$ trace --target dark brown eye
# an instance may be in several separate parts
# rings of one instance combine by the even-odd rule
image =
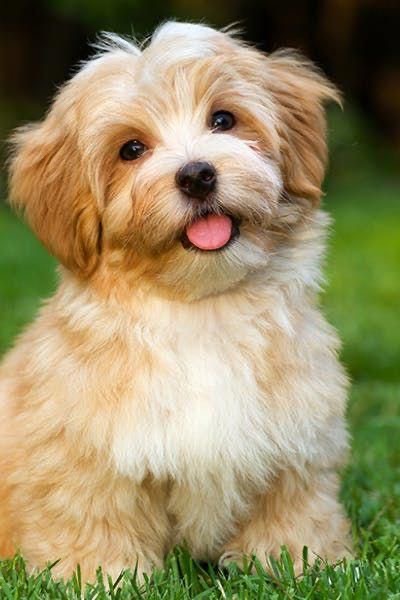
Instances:
[[[234,115],[230,112],[221,110],[222,111],[217,111],[212,115],[211,120],[211,128],[216,131],[224,131],[229,130],[233,128],[236,122]]]
[[[120,149],[119,154],[121,159],[125,161],[130,161],[135,160],[141,156],[148,148],[141,142],[137,140],[130,140],[124,144]]]

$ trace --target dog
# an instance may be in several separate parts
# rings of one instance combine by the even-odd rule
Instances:
[[[291,553],[297,573],[301,572],[303,547],[307,546],[310,562],[318,558],[334,562],[351,555],[348,521],[338,499],[338,472],[346,459],[348,439],[344,417],[348,380],[338,360],[339,338],[320,312],[318,296],[322,281],[320,266],[330,219],[319,207],[327,155],[324,106],[328,102],[340,102],[340,93],[313,64],[289,49],[267,55],[241,41],[236,34],[196,24],[166,22],[142,45],[113,34],[104,34],[93,57],[62,87],[43,122],[20,128],[14,135],[10,167],[10,199],[44,245],[61,262],[59,287],[4,359],[0,372],[0,553],[4,558],[19,550],[33,569],[58,560],[53,574],[68,578],[79,563],[83,579],[92,580],[99,565],[112,577],[135,565],[140,575],[162,565],[166,554],[177,544],[185,544],[194,558],[227,563],[256,555],[265,565],[286,546]]]

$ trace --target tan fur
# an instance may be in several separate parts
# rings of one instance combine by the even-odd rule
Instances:
[[[288,53],[266,56],[227,35],[203,26],[166,23],[144,49],[110,35],[98,53],[61,91],[44,122],[16,133],[11,169],[11,196],[43,243],[62,262],[60,287],[6,357],[0,368],[0,553],[5,556],[19,548],[34,568],[59,558],[55,573],[68,577],[79,562],[85,579],[92,579],[99,564],[112,575],[137,563],[139,572],[150,571],[176,543],[185,543],[198,558],[217,560],[232,553],[257,554],[264,560],[285,544],[292,550],[299,570],[302,545],[309,545],[310,553],[334,561],[348,554],[347,524],[337,500],[336,470],[342,465],[348,444],[344,422],[346,378],[337,360],[338,338],[319,312],[317,299],[328,218],[318,207],[326,155],[323,101],[339,98],[336,91],[308,62]],[[241,219],[240,237],[219,252],[187,251],[179,238],[200,209],[176,188],[175,173],[188,160],[207,160],[216,166],[218,177],[216,207]],[[237,118],[235,129],[220,134],[209,130],[209,117],[215,110],[230,110]],[[119,148],[129,139],[140,139],[149,150],[133,163],[119,160]]]
[[[303,479],[294,471],[284,471],[277,476],[276,481],[272,484],[268,494],[259,497],[248,523],[243,526],[240,531],[226,546],[220,560],[222,565],[232,561],[242,562],[244,554],[248,560],[255,556],[268,564],[269,556],[278,557],[283,547],[288,549],[294,561],[295,572],[301,573],[303,566],[303,549],[305,545],[309,549],[308,562],[312,563],[317,559],[335,562],[339,556],[350,556],[350,542],[348,532],[348,523],[336,498],[338,491],[337,477],[332,473],[314,473],[310,470],[308,477]]]

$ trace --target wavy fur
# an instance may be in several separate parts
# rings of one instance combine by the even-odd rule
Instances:
[[[287,544],[300,571],[303,544],[309,546],[310,554],[334,561],[349,553],[348,524],[337,498],[337,471],[346,456],[347,436],[344,421],[347,379],[337,359],[338,338],[319,311],[317,300],[328,219],[318,207],[326,158],[324,102],[339,99],[336,89],[307,61],[291,53],[263,54],[227,34],[201,25],[167,22],[144,47],[114,35],[105,37],[97,54],[60,91],[44,121],[16,132],[11,167],[11,197],[39,238],[62,264],[60,286],[5,358],[0,369],[0,552],[6,556],[19,547],[33,568],[58,559],[55,572],[67,578],[79,562],[84,579],[91,580],[99,563],[111,576],[137,563],[141,573],[161,564],[166,553],[175,543],[185,543],[197,558],[226,561],[254,553],[263,561]],[[179,238],[201,209],[176,188],[175,173],[189,159],[213,162],[219,176],[213,211],[234,214],[240,221],[240,236],[224,250],[209,253],[184,249]],[[217,110],[230,110],[238,121],[233,131],[215,133],[209,129],[210,114]],[[149,149],[138,161],[121,162],[118,149],[129,139],[140,139]]]

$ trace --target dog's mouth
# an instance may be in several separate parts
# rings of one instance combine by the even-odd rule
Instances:
[[[185,249],[193,249],[203,251],[213,251],[220,250],[227,247],[240,233],[238,219],[226,214],[220,214],[209,212],[194,220],[186,227],[181,239],[181,243]]]

